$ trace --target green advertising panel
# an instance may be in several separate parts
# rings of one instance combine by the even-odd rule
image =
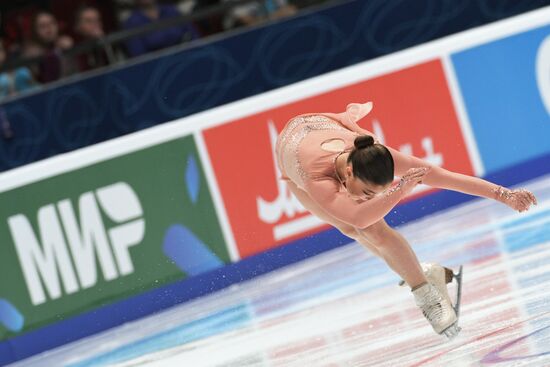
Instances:
[[[136,294],[220,267],[230,262],[229,256],[193,137],[188,136],[68,172],[5,192],[0,193],[0,330],[0,341]]]

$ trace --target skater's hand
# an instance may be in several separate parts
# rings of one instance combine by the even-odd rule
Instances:
[[[520,189],[512,190],[499,186],[495,191],[495,199],[507,205],[518,212],[522,212],[528,210],[531,205],[537,205],[537,200],[533,193],[525,189]]]
[[[431,167],[423,167],[419,168],[411,168],[402,176],[400,184],[405,195],[413,190],[415,186],[421,183],[424,178],[430,171]]]

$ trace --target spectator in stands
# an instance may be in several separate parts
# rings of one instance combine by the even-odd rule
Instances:
[[[210,35],[224,31],[223,24],[224,15],[223,11],[218,13],[214,13],[207,17],[199,19],[195,22],[200,32],[203,37],[209,35]],[[223,0],[200,0],[195,3],[192,12],[200,12],[210,8],[216,7],[222,4]]]
[[[46,11],[40,11],[33,16],[32,27],[32,43],[27,46],[27,53],[32,55],[41,57],[37,70],[37,77],[39,81],[44,83],[56,80],[66,75],[70,74],[73,70],[73,66],[71,62],[68,58],[62,56],[62,51],[69,49],[73,46],[73,42],[72,38],[66,35],[60,35],[58,23],[55,17],[50,13]]]
[[[129,55],[133,57],[152,51],[175,45],[181,42],[198,38],[199,34],[193,24],[189,23],[183,25],[151,32],[146,34],[129,39],[126,45]],[[124,24],[124,29],[129,29],[149,24],[156,21],[174,17],[181,15],[174,6],[157,4],[156,0],[135,0],[135,9],[131,14]]]
[[[242,5],[238,5],[230,10],[224,19],[224,29],[230,29],[245,25],[255,25],[267,19],[277,19],[289,16],[295,14],[297,11],[297,7],[285,0],[263,0],[255,3],[251,3]],[[225,2],[230,2],[235,0],[225,0]]]
[[[75,21],[74,27],[75,39],[76,44],[100,39],[104,36],[104,32],[101,14],[97,8],[89,5],[85,5],[77,9],[74,17]],[[76,62],[79,70],[84,71],[107,65],[108,65],[108,59],[104,48],[100,47],[97,47],[89,51],[76,55]]]
[[[36,86],[36,84],[30,71],[27,67],[18,67],[13,70],[0,71],[0,100],[5,97],[10,96],[22,91],[31,89]],[[0,68],[3,66],[7,59],[7,54],[3,46],[2,40],[0,40]]]

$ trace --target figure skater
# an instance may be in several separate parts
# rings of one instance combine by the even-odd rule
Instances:
[[[532,204],[537,204],[535,196],[525,189],[511,190],[479,178],[450,171],[413,156],[404,154],[386,145],[382,145],[374,134],[358,126],[356,122],[372,111],[372,101],[364,104],[351,103],[343,113],[313,113],[296,116],[289,121],[278,137],[276,145],[277,164],[290,190],[307,210],[366,247],[375,255],[383,259],[393,271],[397,273],[410,288],[416,303],[436,333],[452,338],[460,331],[457,322],[458,305],[453,306],[446,286],[456,275],[449,269],[434,263],[420,264],[410,245],[404,237],[385,222],[384,217],[402,199],[421,183],[434,187],[497,200],[520,212],[527,211]],[[393,184],[394,176],[400,176],[398,184]]]

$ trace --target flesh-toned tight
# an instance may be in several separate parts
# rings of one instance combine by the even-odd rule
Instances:
[[[300,189],[296,184],[291,181],[286,181],[290,190],[307,210],[322,220],[335,227],[345,235],[355,240],[367,248],[375,255],[383,259],[393,271],[402,277],[407,283],[412,288],[427,281],[418,260],[410,245],[402,235],[388,225],[383,218],[374,224],[366,228],[362,229],[356,228],[335,218],[322,209],[318,204],[309,197],[308,193]]]

